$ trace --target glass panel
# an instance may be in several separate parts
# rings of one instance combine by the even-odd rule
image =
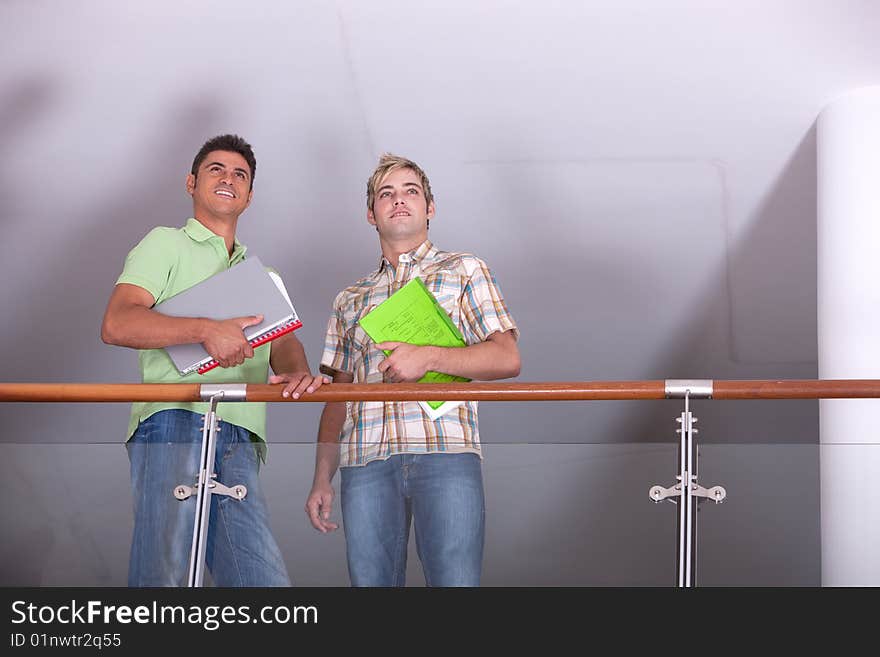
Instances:
[[[487,515],[483,584],[495,586],[633,585],[664,586],[674,583],[675,506],[653,504],[647,496],[650,485],[670,479],[676,459],[675,445],[492,445],[486,446],[483,470]],[[126,586],[133,519],[128,453],[122,444],[6,444],[0,445],[0,514],[5,531],[0,550],[0,586]],[[324,535],[313,530],[302,510],[313,475],[314,446],[299,444],[273,444],[260,477],[270,508],[271,525],[294,584],[302,586],[348,586],[344,531]],[[407,584],[417,586],[425,584],[411,531]],[[333,518],[341,523],[337,497]],[[169,490],[167,504],[181,504],[172,498]],[[241,482],[223,481],[229,487]]]
[[[588,421],[601,415],[604,404],[637,412],[642,402],[557,402],[550,407],[518,404],[545,414],[523,429],[483,417],[484,454],[483,473],[487,507],[483,584],[493,586],[673,586],[676,581],[677,505],[651,502],[647,492],[654,485],[669,487],[677,483],[678,461],[674,419],[682,404],[662,401],[663,415],[652,424],[637,418],[608,435]],[[126,585],[133,521],[129,457],[121,439],[128,416],[128,404],[46,404],[0,404],[4,429],[0,443],[0,519],[5,533],[0,545],[0,586],[122,586]],[[703,586],[815,586],[821,584],[820,455],[851,454],[842,450],[871,449],[880,459],[880,445],[818,445],[779,428],[780,443],[719,443],[717,418],[705,410],[712,406],[722,417],[730,412],[729,402],[700,402],[699,482],[703,487],[724,486],[728,494],[724,504],[701,503],[698,515],[697,584]],[[266,493],[273,531],[294,584],[305,586],[348,586],[348,579],[343,531],[322,535],[311,528],[302,509],[312,481],[318,404],[289,404],[270,417],[270,435],[274,437],[260,478]],[[580,443],[570,442],[577,430],[557,430],[556,420],[577,408],[585,413]],[[406,582],[416,587],[424,583],[412,533]],[[752,414],[765,403],[777,408],[787,402],[749,402],[739,410]],[[341,523],[338,500],[333,517]],[[870,485],[872,475],[857,485]]]
[[[696,582],[698,586],[817,586],[821,585],[819,445],[715,444],[699,446],[698,483],[706,488],[721,484],[728,494],[721,505],[708,501],[699,503],[697,541],[698,554]]]

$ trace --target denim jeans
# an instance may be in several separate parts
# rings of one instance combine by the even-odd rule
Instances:
[[[472,453],[397,454],[383,461],[377,460],[362,466],[341,468],[341,504],[350,578],[353,586],[403,586],[405,581],[410,521],[415,527],[417,551],[428,587],[479,586],[485,533],[485,510],[480,457]]]
[[[129,569],[129,586],[185,586],[187,582],[197,495],[179,501],[172,494],[178,484],[193,485],[200,465],[203,416],[186,410],[174,409],[158,412],[141,422],[127,446],[130,461],[134,506],[134,528]],[[290,582],[280,550],[270,530],[267,504],[259,479],[259,455],[248,430],[220,421],[217,435],[214,470],[218,482],[229,487],[241,484],[247,486],[247,496],[242,500],[220,495],[212,495],[206,550],[206,565],[216,585],[230,587],[289,586]]]

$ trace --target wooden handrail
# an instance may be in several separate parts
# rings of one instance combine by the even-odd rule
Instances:
[[[666,398],[665,380],[645,381],[525,382],[492,382],[425,384],[404,383],[396,384],[329,384],[296,400],[281,397],[282,385],[247,384],[247,401],[278,402],[400,401],[436,400],[513,401],[616,400],[645,400]],[[107,402],[166,401],[191,402],[200,400],[200,384],[24,383],[0,383],[0,402]],[[809,380],[714,380],[712,399],[721,400],[868,398],[880,398],[880,380]]]
[[[713,382],[713,399],[726,400],[781,399],[832,399],[855,398],[880,398],[880,380],[860,379],[849,380],[837,379],[814,380],[807,379],[805,380],[718,380]]]
[[[515,383],[485,382],[430,384],[405,383],[391,384],[333,384],[323,387],[308,397],[313,400],[328,401],[348,401],[352,400],[373,401],[416,401],[425,400],[448,401],[468,400],[475,401],[532,401],[664,399],[664,381],[618,381],[614,382],[527,382]],[[278,386],[248,385],[247,400],[262,401],[277,401],[279,396]]]
[[[94,383],[0,383],[0,402],[121,402],[144,401],[187,402],[200,401],[200,384],[116,384]]]

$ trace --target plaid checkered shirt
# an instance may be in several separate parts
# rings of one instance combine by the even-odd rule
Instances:
[[[360,319],[414,277],[419,276],[461,332],[468,345],[484,341],[493,333],[511,330],[518,338],[518,330],[504,302],[500,288],[485,262],[471,254],[438,251],[428,240],[412,251],[401,255],[397,268],[383,258],[377,270],[339,293],[334,302],[334,314],[329,318],[320,370],[329,376],[338,371],[351,374],[355,383],[381,383],[384,377],[377,367],[385,357],[357,323]],[[361,402],[346,403],[346,417],[340,436],[340,467],[357,466],[402,453],[469,452],[480,454],[476,402],[467,402],[432,421],[416,402]]]

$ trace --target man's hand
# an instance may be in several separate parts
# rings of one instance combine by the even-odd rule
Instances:
[[[334,490],[329,481],[314,484],[306,502],[305,511],[308,516],[311,523],[315,529],[323,533],[334,531],[338,528],[338,524],[329,520],[334,496]]]
[[[262,315],[235,318],[211,322],[208,336],[202,343],[205,349],[218,363],[222,367],[230,367],[242,364],[246,358],[252,358],[254,353],[243,332],[245,328],[258,324],[264,320]]]
[[[308,371],[298,372],[285,373],[278,375],[273,375],[269,377],[269,383],[274,384],[283,383],[287,383],[282,392],[282,397],[291,397],[296,400],[305,392],[311,393],[320,388],[322,384],[330,384],[330,379],[322,376],[314,376]]]
[[[431,368],[435,348],[428,346],[418,346],[402,342],[389,342],[376,343],[376,347],[385,351],[390,350],[392,353],[379,363],[378,368],[384,375],[384,380],[389,383],[406,382],[418,382]]]

